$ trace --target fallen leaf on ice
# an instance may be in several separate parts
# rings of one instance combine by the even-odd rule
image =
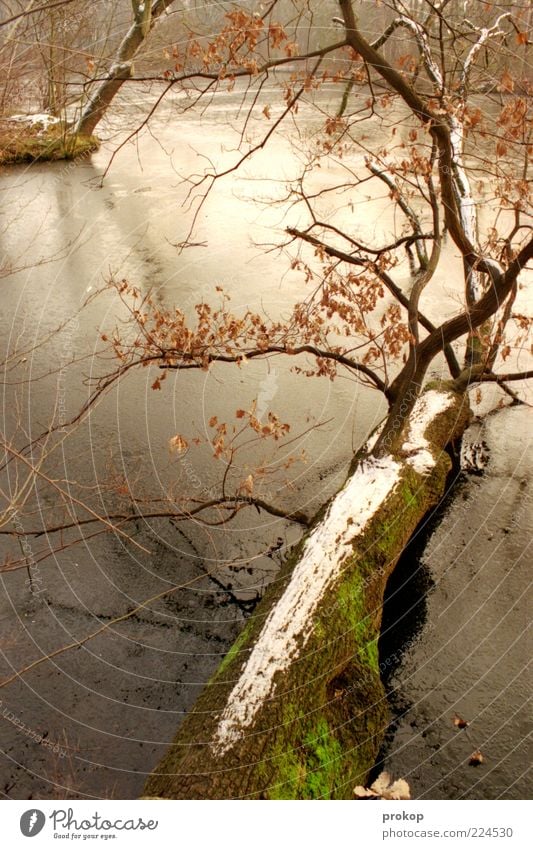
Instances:
[[[484,756],[480,750],[476,750],[471,754],[469,761],[469,765],[474,766],[478,766],[484,762]]]
[[[410,789],[407,781],[403,779],[399,779],[392,782],[390,774],[383,771],[373,783],[370,788],[366,788],[360,785],[355,787],[354,793],[357,798],[377,798],[387,800],[406,800],[410,799]]]
[[[364,798],[368,798],[379,799],[380,797],[371,790],[366,788],[361,785],[359,785],[354,788],[354,794],[358,799]]]
[[[188,442],[180,435],[178,434],[170,439],[169,444],[171,450],[179,454],[187,450],[188,446]]]

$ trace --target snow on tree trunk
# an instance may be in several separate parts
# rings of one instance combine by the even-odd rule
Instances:
[[[357,456],[345,485],[319,514],[312,527],[287,560],[285,566],[185,720],[165,757],[146,783],[145,796],[155,798],[351,798],[354,786],[363,783],[376,758],[388,720],[387,702],[380,677],[377,646],[385,585],[404,547],[421,519],[442,495],[450,461],[443,447],[461,434],[470,416],[467,398],[441,387],[426,391],[417,402],[394,452],[373,456],[369,445]]]

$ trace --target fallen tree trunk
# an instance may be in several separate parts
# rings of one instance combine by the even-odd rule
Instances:
[[[377,647],[386,582],[415,527],[443,493],[450,462],[445,446],[461,434],[469,418],[468,398],[443,387],[423,392],[390,454],[381,447],[376,457],[368,445],[355,459],[345,486],[324,508],[288,560],[253,616],[186,718],[168,752],[146,783],[145,798],[192,798],[333,799],[352,798],[354,785],[364,783],[377,755],[388,720],[387,702],[380,677]]]

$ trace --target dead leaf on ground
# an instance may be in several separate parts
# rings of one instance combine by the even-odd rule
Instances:
[[[408,800],[411,798],[409,785],[405,779],[399,779],[391,782],[391,775],[387,772],[382,772],[369,788],[366,788],[361,785],[356,786],[354,790],[354,794],[358,799],[371,798],[387,800]]]

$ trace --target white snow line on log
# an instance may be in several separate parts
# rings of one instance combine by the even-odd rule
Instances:
[[[413,32],[420,48],[426,69],[428,74],[434,83],[442,90],[444,87],[444,82],[441,70],[433,58],[427,34],[423,26],[413,19],[406,15],[400,15],[399,20],[408,28]]]
[[[409,428],[406,441],[402,444],[402,450],[408,454],[407,463],[413,467],[418,474],[427,475],[436,464],[428,442],[425,437],[425,432],[429,425],[439,414],[445,412],[452,404],[455,398],[452,394],[434,390],[430,390],[423,393],[418,399],[409,420]]]
[[[220,757],[237,742],[275,688],[274,677],[289,667],[304,647],[312,632],[313,616],[323,596],[340,574],[345,560],[352,552],[353,540],[361,533],[400,480],[401,464],[390,457],[372,458],[362,462],[330,505],[324,518],[311,533],[305,543],[301,558],[284,593],[269,615],[223,711],[213,738],[212,749]]]
[[[477,208],[467,173],[464,166],[464,126],[461,120],[452,115],[450,119],[451,131],[450,135],[454,165],[456,170],[456,183],[458,187],[461,222],[466,234],[472,245],[477,246],[478,238],[478,231]],[[476,293],[477,299],[483,294],[482,290]]]

